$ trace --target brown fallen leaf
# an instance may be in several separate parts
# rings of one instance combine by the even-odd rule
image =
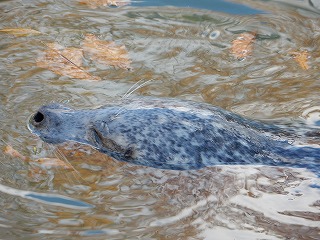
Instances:
[[[32,162],[35,162],[45,167],[62,167],[66,169],[72,169],[72,166],[57,158],[38,158],[40,159],[32,160]],[[30,161],[30,159],[20,153],[11,146],[9,145],[7,145],[4,149],[4,154],[9,155],[9,156],[18,158],[24,161]]]
[[[31,163],[30,166],[28,173],[28,177],[30,178],[30,181],[37,182],[44,181],[47,177],[47,169],[51,168],[51,167],[67,169],[68,170],[74,170],[74,168],[69,164],[57,158],[42,158],[35,160],[31,160],[27,157],[23,155],[16,150],[11,146],[7,145],[4,149],[3,153],[12,157],[18,158],[26,162],[27,162]],[[33,162],[38,163],[38,166],[32,163],[35,163]]]
[[[256,37],[257,36],[253,33],[241,33],[236,39],[232,41],[231,51],[234,56],[238,59],[242,59],[245,58],[251,54],[253,50],[253,43]]]
[[[118,7],[128,5],[130,4],[130,0],[79,0],[79,3],[84,5],[88,5],[89,7],[94,9],[103,6],[114,7]]]
[[[79,48],[72,47],[66,48],[56,43],[46,43],[47,48],[42,56],[37,59],[37,66],[48,69],[59,75],[66,76],[73,78],[82,79],[101,80],[99,77],[93,76],[87,72],[83,67],[82,69],[83,50]]]
[[[307,51],[300,51],[296,52],[290,52],[290,54],[293,58],[300,66],[303,70],[308,70],[309,68],[309,66],[307,62],[309,56]]]
[[[130,65],[132,60],[129,60],[128,53],[124,45],[120,46],[116,45],[113,41],[107,41],[99,40],[95,35],[91,34],[86,34],[85,38],[82,45],[85,53],[87,53],[92,60],[107,65],[117,67],[124,69],[131,69]]]
[[[1,32],[14,35],[14,36],[19,37],[30,35],[34,35],[43,34],[40,32],[32,29],[24,28],[8,28],[6,29],[0,29],[0,33]]]
[[[8,155],[12,157],[18,158],[24,161],[28,161],[27,157],[26,157],[13,148],[12,146],[8,145],[4,148],[4,154]]]

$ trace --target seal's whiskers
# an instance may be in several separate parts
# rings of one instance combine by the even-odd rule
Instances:
[[[153,81],[153,79],[149,79],[151,80],[148,80],[139,85],[139,83],[143,81],[144,80],[140,80],[137,82],[127,90],[127,92],[123,95],[121,99],[123,99],[127,98],[133,93],[139,89],[143,87],[149,83],[149,82]]]
[[[141,84],[140,83],[144,80],[140,80],[130,87],[126,92],[121,98],[121,99],[125,99],[129,97],[131,95],[136,91],[141,88],[147,84],[154,79],[151,79],[146,81]],[[125,107],[120,107],[119,110],[113,117],[114,118],[118,117],[119,114],[124,112],[125,111],[126,111]]]
[[[122,108],[119,108],[118,112],[113,116],[114,117],[110,119],[114,120],[114,118],[118,117],[118,115],[126,111],[125,107],[120,107]]]

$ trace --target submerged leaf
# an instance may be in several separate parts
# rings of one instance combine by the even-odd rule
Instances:
[[[25,36],[29,35],[33,35],[42,34],[41,32],[31,29],[25,28],[9,28],[7,29],[0,29],[0,33],[1,32],[14,35],[17,37]]]
[[[12,146],[8,145],[4,148],[4,152],[7,156],[8,155],[12,157],[18,158],[24,161],[27,161],[28,160],[27,157],[26,157],[13,148]]]
[[[66,169],[73,169],[72,166],[71,166],[65,162],[57,158],[40,158],[34,161],[39,164],[43,167],[49,168],[52,167],[60,167]]]
[[[130,65],[131,61],[128,57],[128,53],[124,45],[120,46],[116,45],[113,41],[107,41],[99,40],[95,35],[91,34],[87,34],[83,42],[83,49],[90,57],[93,60],[106,65],[117,67],[125,69],[131,69]]]
[[[45,50],[44,55],[37,59],[37,66],[48,69],[54,72],[59,75],[68,76],[72,78],[83,79],[100,80],[100,78],[95,76],[91,75],[82,68],[83,50],[79,48],[72,47],[66,48],[56,43],[49,43],[45,44],[48,48]]]
[[[88,5],[89,7],[94,9],[102,6],[117,7],[128,5],[130,4],[130,0],[79,0],[79,3],[84,5]]]
[[[295,61],[298,63],[303,70],[308,70],[309,68],[309,66],[307,62],[309,55],[308,57],[308,52],[306,51],[301,51],[297,52],[290,52],[290,53]]]
[[[255,34],[251,33],[241,33],[236,39],[232,41],[231,51],[234,56],[238,59],[242,59],[247,57],[247,56],[251,55],[253,48],[253,43],[255,39]]]
[[[37,159],[30,162],[35,162],[39,164],[43,167],[62,167],[66,169],[72,169],[72,166],[71,166],[67,163],[57,158],[41,158]],[[30,161],[30,159],[20,153],[11,146],[9,145],[7,145],[4,149],[4,154],[14,157],[18,158],[24,161]]]

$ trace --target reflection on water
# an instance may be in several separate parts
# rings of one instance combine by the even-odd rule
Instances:
[[[215,0],[214,2],[210,0],[187,1],[183,0],[165,0],[159,1],[153,0],[150,0],[146,1],[134,1],[132,2],[132,6],[142,7],[149,6],[169,6],[195,8],[202,9],[206,9],[219,12],[222,12],[234,14],[256,14],[263,13],[263,11],[257,9],[251,8],[247,5],[239,4],[234,3],[236,2],[230,2],[222,0]]]
[[[83,208],[91,208],[92,206],[88,204],[70,198],[57,195],[37,193],[15,189],[6,186],[0,185],[0,190],[1,192],[15,196],[17,196],[28,199],[41,202],[46,204],[50,204],[58,206],[80,209]]]
[[[320,102],[319,97],[320,30],[319,9],[316,1],[296,1],[297,5],[290,5],[285,1],[235,1],[240,4],[245,2],[247,9],[259,9],[263,14],[247,15],[239,10],[238,15],[211,11],[206,5],[187,8],[173,7],[150,7],[137,4],[115,8],[101,7],[93,10],[75,1],[33,1],[24,2],[6,1],[0,3],[0,28],[32,28],[43,33],[39,36],[16,37],[0,33],[0,69],[1,73],[0,92],[1,147],[11,145],[23,155],[34,160],[46,157],[65,157],[75,169],[35,166],[36,162],[26,162],[19,158],[1,154],[0,235],[2,239],[12,239],[24,236],[62,238],[69,236],[90,236],[96,239],[134,239],[139,237],[143,239],[189,239],[319,239],[320,182],[318,177],[304,169],[279,168],[264,166],[222,166],[183,172],[154,169],[117,162],[85,146],[65,145],[54,151],[29,132],[26,126],[27,118],[41,105],[51,102],[66,102],[75,107],[84,108],[96,107],[124,95],[135,82],[153,80],[134,94],[180,98],[212,103],[247,117],[277,123],[292,129],[300,137],[292,141],[319,145]],[[77,80],[58,75],[36,66],[35,60],[45,48],[41,42],[55,42],[68,47],[79,47],[86,33],[93,33],[103,40],[111,40],[126,46],[134,68],[130,71],[96,65],[84,56],[89,71],[105,80],[99,81]],[[233,40],[242,32],[253,32],[257,35],[252,55],[243,60],[236,60],[230,51]],[[307,51],[309,70],[302,69],[289,52]],[[229,7],[221,1],[222,7]]]

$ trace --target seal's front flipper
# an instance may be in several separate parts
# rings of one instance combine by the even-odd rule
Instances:
[[[117,153],[122,155],[127,159],[132,158],[133,154],[133,148],[131,147],[124,147],[119,144],[112,139],[107,136],[104,136],[96,127],[92,126],[89,128],[89,132],[88,136],[90,141],[92,141],[93,145],[94,146],[95,146],[100,150],[106,152],[113,153]]]

